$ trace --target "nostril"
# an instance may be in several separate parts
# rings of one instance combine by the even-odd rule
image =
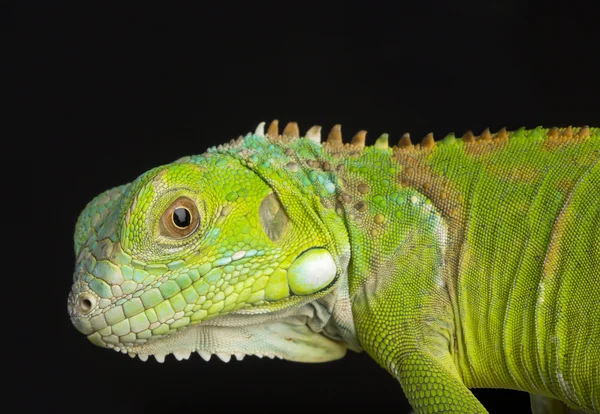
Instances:
[[[80,313],[85,314],[89,313],[93,308],[95,305],[95,299],[92,295],[83,294],[79,297],[78,302],[78,309]]]
[[[80,306],[83,311],[88,311],[91,309],[92,305],[92,304],[90,300],[86,298],[81,300]]]

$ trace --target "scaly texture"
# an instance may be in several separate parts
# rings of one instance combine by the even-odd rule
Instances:
[[[476,137],[470,131],[458,139],[452,134],[437,143],[431,133],[415,146],[407,134],[392,148],[385,133],[370,147],[365,146],[365,130],[356,134],[349,145],[343,142],[339,124],[334,127],[323,144],[319,127],[310,128],[303,139],[295,122],[287,125],[281,134],[276,120],[265,131],[262,123],[255,132],[226,144],[148,171],[131,183],[98,195],[82,212],[75,231],[76,269],[68,306],[74,325],[95,344],[145,359],[152,354],[161,362],[167,353],[184,360],[196,351],[206,360],[214,353],[224,360],[249,354],[316,363],[342,357],[348,349],[366,352],[397,378],[416,412],[486,412],[468,388],[499,387],[531,392],[534,412],[558,412],[565,406],[600,412],[600,130],[587,127],[485,132]]]

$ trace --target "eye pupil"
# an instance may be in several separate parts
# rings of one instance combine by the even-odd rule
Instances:
[[[173,223],[179,228],[184,228],[188,227],[191,223],[191,212],[186,208],[180,207],[173,210]]]

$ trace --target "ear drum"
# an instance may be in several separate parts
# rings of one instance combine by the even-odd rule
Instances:
[[[286,213],[278,199],[274,193],[272,193],[263,199],[259,208],[259,216],[261,225],[267,236],[274,242],[279,241],[283,236],[291,225],[291,223]]]

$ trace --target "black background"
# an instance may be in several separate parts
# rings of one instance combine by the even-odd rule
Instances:
[[[303,132],[314,123],[328,128],[340,122],[347,138],[360,129],[369,130],[368,143],[387,131],[393,141],[409,130],[414,138],[432,131],[439,139],[449,132],[520,127],[583,125],[600,126],[600,94],[598,54],[599,24],[594,10],[539,9],[524,1],[482,2],[432,1],[394,8],[362,3],[329,2],[312,9],[306,4],[277,3],[270,5],[200,4],[195,8],[145,6],[112,8],[24,2],[12,11],[16,30],[12,34],[23,81],[18,98],[26,107],[20,131],[29,133],[17,144],[38,154],[27,190],[37,234],[21,282],[34,316],[18,323],[26,332],[18,336],[17,349],[32,349],[18,361],[17,412],[111,413],[216,412],[409,412],[409,407],[397,382],[364,354],[351,354],[339,361],[315,365],[247,358],[242,362],[204,361],[197,355],[182,363],[169,356],[164,364],[142,361],[93,346],[71,326],[65,306],[74,262],[72,235],[78,213],[92,197],[106,189],[130,181],[148,169],[223,142],[254,129],[261,120],[298,121]],[[513,390],[474,390],[490,412],[528,412],[528,395]]]

